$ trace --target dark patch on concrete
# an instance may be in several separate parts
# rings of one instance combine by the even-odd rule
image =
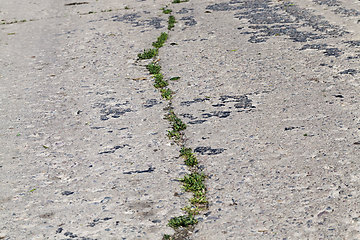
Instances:
[[[72,3],[64,4],[64,6],[69,6],[82,5],[90,3],[88,2],[74,2]]]
[[[179,115],[185,118],[189,118],[187,119],[194,120],[198,118],[196,117],[195,117],[191,114],[186,114],[188,113],[184,114],[181,114]]]
[[[252,35],[249,40],[249,42],[253,43],[257,43],[266,42],[270,37],[283,36],[288,36],[292,41],[297,42],[305,42],[323,38],[323,37],[318,35],[314,33],[306,32],[302,31],[298,31],[298,25],[278,25],[268,26],[260,25],[257,25],[253,26],[249,26],[250,29],[255,29],[259,31],[251,32],[244,32],[241,34],[250,34]]]
[[[197,98],[191,101],[185,101],[180,103],[181,106],[190,106],[192,104],[202,102],[210,100],[207,98]]]
[[[358,59],[360,58],[360,54],[358,55],[353,56],[349,56],[348,55],[347,60]]]
[[[142,26],[146,25],[155,27],[157,29],[165,27],[160,23],[165,20],[162,19],[157,17],[154,17],[149,20],[142,21],[138,19],[142,18],[141,17],[138,13],[132,13],[130,14],[126,14],[121,16],[117,15],[116,15],[110,18],[114,21],[116,21],[123,22],[132,24],[135,27]]]
[[[329,48],[327,44],[306,44],[299,50],[306,50],[308,49],[319,50],[323,51],[324,55],[329,56],[333,56],[337,57],[341,55],[342,53],[342,51],[337,48]]]
[[[223,103],[234,102],[240,103],[247,102],[251,102],[251,101],[246,95],[234,96],[226,95],[222,95],[224,96],[220,96],[219,100]]]
[[[67,196],[71,195],[75,192],[69,191],[64,191],[63,190],[62,195]]]
[[[177,12],[175,13],[180,14],[185,14],[190,13],[188,12],[195,10],[192,8],[183,8]]]
[[[296,129],[304,129],[304,127],[303,126],[299,127],[295,127],[291,126],[292,127],[285,127],[284,131],[285,130],[286,131],[290,131]]]
[[[185,25],[188,26],[193,26],[197,24],[197,22],[194,18],[193,16],[186,16],[188,17],[183,17],[179,20],[185,21]]]
[[[290,14],[295,17],[296,17],[296,21],[297,21],[301,20],[305,22],[302,26],[309,26],[313,28],[315,30],[325,34],[325,35],[330,36],[337,37],[342,36],[348,32],[345,31],[338,26],[330,24],[330,23],[325,20],[322,19],[325,17],[314,15],[309,11],[298,7],[289,3],[286,6],[285,10]]]
[[[198,153],[202,155],[215,155],[220,154],[226,150],[226,149],[221,148],[215,149],[214,149],[210,147],[198,147],[194,149],[194,152]]]
[[[91,129],[96,129],[96,130],[105,128],[106,127],[102,127],[94,126],[96,127],[91,127]]]
[[[94,221],[90,223],[89,222],[88,227],[93,227],[100,223],[101,223],[105,221],[111,220],[113,218],[109,217],[108,217],[101,219],[97,218],[93,220]]]
[[[232,11],[237,10],[234,16],[240,20],[247,19],[250,24],[254,24],[248,28],[254,29],[259,31],[248,32],[250,31],[243,32],[243,34],[252,34],[248,42],[257,43],[265,42],[272,36],[278,36],[285,35],[295,42],[305,42],[317,39],[325,38],[327,36],[341,36],[346,33],[337,26],[331,24],[323,19],[323,17],[314,15],[309,11],[300,8],[291,3],[285,3],[281,5],[275,5],[269,0],[255,0],[251,1],[239,0],[234,0],[227,3],[220,3],[207,6],[207,9],[215,11]],[[317,33],[298,30],[307,26],[317,31]]]
[[[69,237],[65,239],[67,240],[71,239],[86,240],[98,240],[96,239],[85,237],[79,237],[78,235],[68,231],[64,233],[64,236]],[[59,228],[57,231],[56,233],[58,233],[58,231],[60,229],[62,230],[59,233],[60,233],[64,230],[61,228]]]
[[[342,53],[342,51],[337,48],[327,48],[326,50],[325,48],[324,55],[328,56],[332,56],[337,57],[341,55]]]
[[[103,151],[104,152],[99,152],[99,154],[103,154],[114,153],[116,150],[121,149],[125,147],[129,147],[129,148],[131,147],[127,144],[122,144],[124,145],[119,145],[115,146],[109,150]]]
[[[117,15],[113,16],[112,19],[113,21],[117,21],[129,23],[135,24],[138,23],[137,18],[138,20],[141,16],[137,13],[132,13],[130,14],[126,14],[121,16]]]
[[[191,125],[196,124],[201,124],[207,121],[208,120],[196,120],[194,121],[189,121],[188,124],[193,124]]]
[[[150,26],[154,26],[157,30],[158,29],[165,27],[161,25],[162,21],[164,21],[163,19],[155,17],[154,17],[152,18],[150,19],[152,20],[145,20],[146,25]]]
[[[51,218],[56,214],[52,212],[48,212],[50,213],[46,213],[39,215],[39,217],[45,219],[50,219]]]
[[[351,48],[352,47],[360,47],[360,41],[359,40],[357,41],[346,41],[345,43],[349,44]]]
[[[131,112],[133,111],[129,108],[125,109],[121,108],[110,108],[112,107],[103,109],[100,111],[103,115],[100,116],[100,119],[105,121],[109,119],[109,117],[116,118],[118,118],[126,113]]]
[[[130,174],[145,173],[150,173],[154,171],[156,169],[152,167],[150,167],[146,170],[137,170],[133,171],[123,172],[123,174]]]
[[[246,109],[254,108],[256,107],[252,105],[252,100],[248,99],[247,96],[243,96],[243,98],[240,98],[238,102],[234,105],[235,108],[239,108]]]
[[[65,232],[64,235],[71,238],[76,238],[79,237],[75,234],[71,232]]]
[[[325,44],[306,44],[299,50],[305,50],[309,49],[318,50],[322,50],[327,49],[325,48],[329,45]]]
[[[340,6],[340,3],[336,0],[313,0],[313,2],[320,5],[335,6]]]
[[[360,12],[354,9],[349,9],[341,7],[338,8],[333,11],[333,12],[337,14],[340,14],[347,17],[355,16],[359,16],[360,14]]]
[[[226,105],[224,104],[215,104],[211,106],[215,107],[222,107]]]
[[[206,113],[205,113],[201,115],[205,118],[216,117],[221,118],[225,118],[229,116],[230,116],[231,111],[230,113],[230,111],[214,111],[216,112]]]
[[[355,69],[349,69],[339,72],[339,74],[347,74],[354,75],[358,73],[359,72]]]
[[[144,105],[142,105],[146,108],[149,108],[154,106],[158,104],[159,104],[163,103],[156,100],[158,99],[150,99],[146,100],[146,101]]]

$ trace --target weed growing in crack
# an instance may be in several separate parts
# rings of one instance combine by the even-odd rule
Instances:
[[[205,179],[205,175],[203,173],[199,173],[195,172],[194,173],[188,174],[184,176],[185,177],[179,180],[182,182],[183,182],[184,191],[193,192],[195,196],[200,196],[202,195],[206,192],[206,188],[204,184]]]
[[[173,228],[185,227],[196,224],[198,222],[194,217],[193,215],[182,215],[184,216],[174,217],[169,220],[169,221],[168,225]]]
[[[194,197],[190,199],[190,203],[197,206],[202,205],[203,207],[203,205],[207,206],[208,204],[208,202],[206,198],[205,193],[203,193],[198,196],[194,196]]]
[[[155,42],[152,43],[153,49],[144,49],[144,52],[137,55],[140,60],[147,59],[153,59],[153,63],[146,64],[146,69],[153,75],[155,82],[154,87],[160,89],[161,97],[168,101],[169,99],[168,106],[165,110],[170,112],[166,115],[166,119],[171,123],[171,130],[168,131],[168,135],[174,142],[182,147],[180,151],[180,157],[184,157],[184,162],[190,169],[191,173],[184,176],[184,178],[178,180],[183,183],[183,189],[188,192],[193,192],[193,197],[189,201],[189,206],[183,207],[182,210],[185,211],[185,215],[171,218],[168,223],[169,226],[175,229],[175,235],[163,235],[163,240],[167,240],[182,239],[190,235],[194,225],[198,222],[194,217],[199,214],[208,207],[208,202],[206,198],[206,191],[205,180],[206,176],[196,167],[198,165],[198,161],[191,148],[187,148],[183,146],[184,142],[184,134],[182,131],[187,128],[186,124],[181,119],[177,117],[173,110],[171,100],[174,93],[171,89],[167,88],[168,84],[161,72],[161,66],[154,59],[158,55],[160,47],[163,47],[169,36],[167,32],[162,32]],[[168,23],[168,31],[172,30],[175,26],[176,20],[172,14],[172,10],[165,7],[161,9],[164,14],[169,14]],[[187,2],[190,0],[173,0],[173,3],[178,3]],[[173,77],[169,80],[174,81],[181,79],[180,77]],[[175,43],[170,43],[170,45],[178,45]]]
[[[192,215],[194,216],[199,214],[200,213],[200,209],[198,207],[194,206],[185,206],[187,207],[183,207],[182,210],[186,212],[188,215]]]
[[[147,59],[151,59],[158,55],[158,49],[156,48],[152,49],[144,49],[143,53],[139,53],[138,56],[139,59],[142,60]]]
[[[168,34],[164,32],[163,31],[159,37],[158,37],[157,41],[152,43],[153,46],[158,49],[162,47],[166,41],[168,37]]]
[[[193,152],[191,148],[187,148],[183,147],[182,148],[180,151],[180,156],[185,158],[185,164],[190,167],[193,167],[197,165],[198,163],[197,159]]]
[[[172,127],[174,131],[181,131],[186,129],[186,124],[182,122],[182,120],[176,116],[176,115],[173,110],[170,110],[168,116],[167,114],[167,119],[172,123]]]
[[[167,82],[163,80],[163,74],[161,73],[157,73],[159,74],[155,74],[154,77],[155,81],[154,86],[155,88],[163,88],[167,86],[168,84]],[[164,89],[160,89],[162,90]]]
[[[172,30],[170,29],[174,28],[176,21],[174,16],[170,15],[168,21],[168,30]]]
[[[163,9],[163,13],[165,14],[169,14],[173,11],[171,9],[161,8],[162,11]]]
[[[164,233],[162,240],[172,240],[173,239],[171,235],[165,234]]]
[[[159,74],[161,70],[161,66],[155,63],[151,63],[146,66],[147,70],[151,73],[149,74]]]
[[[169,138],[173,138],[176,142],[177,141],[181,139],[181,133],[177,131],[171,130],[169,130],[167,135],[168,135]]]
[[[171,100],[173,96],[174,92],[170,89],[166,88],[168,89],[161,89],[160,92],[161,90],[161,95],[164,99],[169,100]]]

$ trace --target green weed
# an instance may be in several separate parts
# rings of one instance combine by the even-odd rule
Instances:
[[[197,165],[198,163],[197,159],[193,152],[191,148],[187,148],[183,147],[180,151],[180,156],[181,156],[185,158],[185,164],[188,166],[192,167]]]
[[[185,177],[179,180],[182,182],[183,182],[185,191],[192,192],[197,196],[201,196],[206,190],[206,188],[204,184],[205,176],[203,173],[200,174],[196,172],[183,176]]]
[[[168,89],[161,89],[160,92],[161,90],[161,95],[164,99],[169,100],[171,100],[173,96],[172,96],[174,92],[170,89],[166,88]]]
[[[170,15],[168,21],[168,30],[172,30],[170,29],[174,28],[176,21],[174,16]]]
[[[176,81],[180,79],[180,77],[173,77],[169,79],[172,81]]]
[[[167,86],[168,84],[167,82],[163,80],[163,75],[160,73],[154,75],[155,81],[154,87],[156,88],[163,88]],[[162,90],[164,89],[160,89]]]
[[[177,131],[171,130],[169,130],[168,133],[168,137],[170,138],[174,138],[176,140],[180,140],[181,136],[181,133]]]
[[[152,49],[144,49],[143,53],[139,53],[138,56],[138,58],[142,60],[145,59],[150,59],[158,55],[158,49],[156,48]]]
[[[182,215],[184,216],[174,217],[169,220],[169,221],[168,225],[173,228],[185,227],[196,224],[198,221],[195,219],[193,215]]]
[[[170,110],[169,114],[167,115],[167,119],[172,123],[172,127],[174,131],[181,131],[186,129],[186,124],[182,122],[182,120],[176,116],[177,115],[173,112],[175,111]]]
[[[170,9],[163,8],[160,10],[163,10],[163,13],[165,14],[169,14],[173,11]]]
[[[168,37],[168,34],[164,32],[163,31],[159,37],[158,37],[157,41],[152,43],[153,46],[158,49],[162,47],[166,41]]]
[[[187,213],[189,214],[187,215],[198,215],[200,213],[200,209],[198,207],[194,206],[185,206],[187,207],[183,207],[182,210],[186,212]]]
[[[165,234],[164,233],[162,240],[172,240],[172,239],[171,235]]]
[[[146,66],[147,70],[151,73],[149,74],[159,74],[161,70],[161,66],[155,63],[151,63]]]
[[[208,204],[208,200],[207,202],[205,194],[200,195],[202,196],[194,196],[194,197],[190,199],[190,203],[194,205],[206,205]]]
[[[190,0],[175,0],[171,3],[178,3],[187,2]]]

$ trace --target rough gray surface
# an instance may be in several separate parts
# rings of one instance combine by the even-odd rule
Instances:
[[[173,103],[176,112],[188,125],[186,132],[187,144],[195,150],[207,176],[209,209],[201,215],[191,239],[360,239],[360,153],[360,74],[360,1],[320,0],[283,1],[259,0],[191,0],[185,3],[169,5],[178,21],[167,42],[160,52],[160,63],[167,78],[181,76],[180,80],[170,83],[176,93]],[[0,25],[0,146],[0,239],[160,239],[162,234],[173,232],[166,224],[171,217],[181,214],[181,208],[187,204],[187,194],[182,194],[177,179],[187,171],[178,157],[179,146],[173,145],[165,135],[169,125],[163,118],[166,104],[155,89],[143,63],[136,63],[136,55],[151,44],[166,27],[167,16],[159,10],[170,1],[91,1],[87,4],[64,6],[71,1],[0,1],[0,20],[7,22],[25,19],[34,21]]]

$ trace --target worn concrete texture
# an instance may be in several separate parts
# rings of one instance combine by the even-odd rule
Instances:
[[[0,0],[0,239],[161,239],[162,235],[174,233],[167,223],[170,218],[182,214],[181,208],[187,205],[188,194],[183,192],[177,180],[188,171],[179,157],[179,148],[165,136],[170,124],[164,119],[166,103],[153,86],[153,80],[144,67],[147,62],[136,61],[137,55],[167,29],[167,17],[159,8],[169,5],[177,22],[159,56],[165,78],[180,76],[180,80],[171,82],[170,88],[176,92],[173,101],[174,111],[188,126],[186,130],[186,144],[194,149],[205,173],[209,208],[196,217],[199,221],[189,239],[360,239],[360,0],[296,0],[292,1],[270,0],[192,0],[178,4],[165,0],[117,1],[91,0],[77,4],[71,1]]]

